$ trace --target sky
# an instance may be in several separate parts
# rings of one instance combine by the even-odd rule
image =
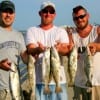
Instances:
[[[76,5],[81,5],[85,7],[88,11],[90,14],[90,18],[89,22],[93,24],[93,23],[100,24],[100,0],[48,0],[54,3],[56,7],[56,12],[57,14],[55,19],[54,24],[58,26],[68,25],[69,26],[73,26],[74,24],[72,18],[72,11],[73,7],[78,6]],[[41,3],[45,1],[48,1],[46,0],[10,0],[14,2],[16,9],[16,16],[15,21],[13,25],[14,28],[18,30],[26,30],[30,27],[35,26],[40,24],[40,18],[38,14],[38,12],[40,8]]]

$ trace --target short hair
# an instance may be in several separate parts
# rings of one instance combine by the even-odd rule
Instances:
[[[86,12],[87,12],[86,8],[82,7],[84,6],[79,5],[73,8],[73,13],[77,13],[78,11],[82,9]]]

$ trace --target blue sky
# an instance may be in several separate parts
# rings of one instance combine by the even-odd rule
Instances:
[[[59,26],[66,25],[74,25],[73,21],[72,20],[72,11],[73,7],[75,7],[77,5],[82,5],[87,8],[87,9],[90,14],[90,21],[91,23],[95,23],[100,24],[100,0],[48,0],[51,1],[54,3],[55,3],[56,7],[56,11],[57,13],[56,18],[54,22],[55,24]],[[40,6],[43,1],[48,1],[46,0],[11,0],[15,3],[16,9],[16,17],[15,21],[13,25],[13,27],[19,30],[27,30],[29,27],[34,26],[40,24],[40,18],[38,14],[38,12],[40,8]]]

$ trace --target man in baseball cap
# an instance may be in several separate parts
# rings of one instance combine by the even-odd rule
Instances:
[[[40,20],[40,24],[29,28],[27,31],[26,36],[26,43],[27,51],[28,53],[33,55],[37,58],[36,61],[35,68],[36,68],[35,72],[36,78],[36,91],[35,95],[37,100],[68,100],[67,98],[66,83],[66,79],[64,69],[64,67],[60,66],[60,64],[57,66],[60,68],[56,69],[60,71],[55,71],[57,74],[56,73],[54,74],[54,70],[51,72],[50,66],[52,63],[48,61],[48,69],[47,66],[42,66],[42,60],[40,60],[45,58],[44,53],[48,51],[46,51],[48,47],[52,47],[56,48],[56,49],[59,55],[61,53],[62,55],[67,53],[69,49],[67,47],[69,46],[67,46],[69,42],[67,34],[65,30],[61,28],[60,28],[54,24],[54,20],[56,16],[55,6],[54,3],[50,2],[51,1],[46,1],[41,4],[39,11]],[[48,54],[48,58],[50,57],[51,53],[49,56]],[[50,76],[49,76],[52,72],[53,74]],[[51,50],[47,52],[50,53],[51,51]],[[51,59],[47,59],[49,60]],[[57,79],[59,80],[56,80]]]

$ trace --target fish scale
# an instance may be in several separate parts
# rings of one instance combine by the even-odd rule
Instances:
[[[74,46],[69,55],[68,60],[68,73],[69,77],[68,86],[73,86],[75,81],[75,79],[77,68],[77,60],[78,56],[77,52],[77,48]]]
[[[28,70],[28,74],[29,86],[30,90],[29,95],[29,100],[36,100],[35,93],[36,80],[35,77],[36,79],[35,72],[35,67],[34,63],[35,65],[35,60],[33,56],[31,55],[29,55],[29,59],[27,69]]]
[[[44,94],[50,94],[51,92],[49,87],[50,77],[50,48],[47,48],[45,52],[44,53],[43,59],[42,62],[42,71],[43,69],[42,75],[44,76],[42,76],[44,84]]]
[[[90,51],[88,45],[86,48],[85,54],[84,57],[85,55],[84,62],[84,68],[87,78],[86,86],[92,87],[90,86],[92,86],[92,82],[93,70],[93,56]]]
[[[22,92],[21,87],[19,76],[19,74],[18,70],[19,70],[15,64],[13,62],[11,65],[11,69],[14,71],[10,71],[10,84],[11,90],[12,100],[23,100],[23,96]]]
[[[57,93],[62,92],[62,89],[60,85],[60,67],[61,67],[59,54],[58,53],[55,47],[51,47],[50,52],[51,57],[50,60],[51,66],[50,66],[52,73],[53,78],[56,84],[55,92]]]

